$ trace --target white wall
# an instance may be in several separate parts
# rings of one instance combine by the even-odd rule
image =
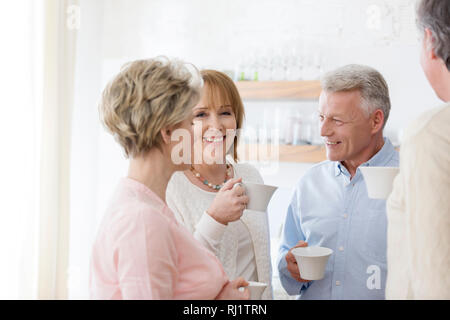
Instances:
[[[423,111],[439,103],[420,69],[418,36],[414,22],[414,0],[286,0],[281,2],[272,0],[219,0],[215,1],[195,0],[188,1],[162,0],[147,1],[143,0],[134,0],[132,5],[127,0],[109,0],[105,2],[102,57],[122,62],[136,57],[149,57],[161,54],[179,57],[200,66],[233,71],[244,59],[289,55],[294,48],[298,55],[304,54],[306,64],[310,64],[315,54],[319,54],[322,59],[322,70],[326,71],[348,63],[360,63],[375,67],[385,76],[391,90],[392,112],[386,130],[396,133]]]

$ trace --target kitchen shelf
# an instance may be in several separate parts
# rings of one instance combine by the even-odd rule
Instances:
[[[263,100],[318,100],[321,90],[320,81],[316,80],[306,80],[304,81],[241,81],[235,82],[242,99]],[[292,162],[303,163],[317,163],[326,160],[326,153],[325,146],[321,145],[285,145],[281,144],[277,146],[262,144],[247,144],[241,143],[237,151],[240,161],[258,161],[262,162],[269,161]],[[276,147],[278,148],[278,152],[274,153]]]
[[[243,99],[253,99],[258,100],[262,99],[291,100],[296,100],[300,99],[305,100],[317,100],[321,91],[320,81],[316,80],[307,80],[303,81],[239,81],[235,82],[242,98]]]
[[[293,162],[302,163],[317,163],[326,160],[326,153],[325,146],[321,145],[278,145],[278,154],[274,154],[272,151],[275,147],[271,145],[261,144],[240,144],[237,151],[240,161],[261,161],[259,162],[268,161]]]

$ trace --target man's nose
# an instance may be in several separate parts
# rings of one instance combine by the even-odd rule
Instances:
[[[322,137],[327,137],[332,135],[332,127],[329,120],[328,119],[324,119],[320,124],[320,133]]]

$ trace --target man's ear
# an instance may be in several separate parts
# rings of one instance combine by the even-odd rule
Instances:
[[[426,50],[426,53],[430,59],[437,59],[434,48],[434,38],[432,33],[430,29],[429,28],[425,28],[424,31],[424,39],[423,39]]]
[[[383,129],[384,121],[385,123],[384,115],[383,111],[381,109],[377,109],[372,115],[372,132],[375,133]]]

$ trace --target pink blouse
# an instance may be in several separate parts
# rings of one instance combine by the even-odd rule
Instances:
[[[90,294],[92,299],[184,299],[188,300],[205,299],[214,299],[229,280],[216,256],[194,239],[190,232],[177,222],[172,212],[160,198],[144,185],[132,179],[124,178],[120,182],[113,199],[103,219],[93,246],[90,268]]]

